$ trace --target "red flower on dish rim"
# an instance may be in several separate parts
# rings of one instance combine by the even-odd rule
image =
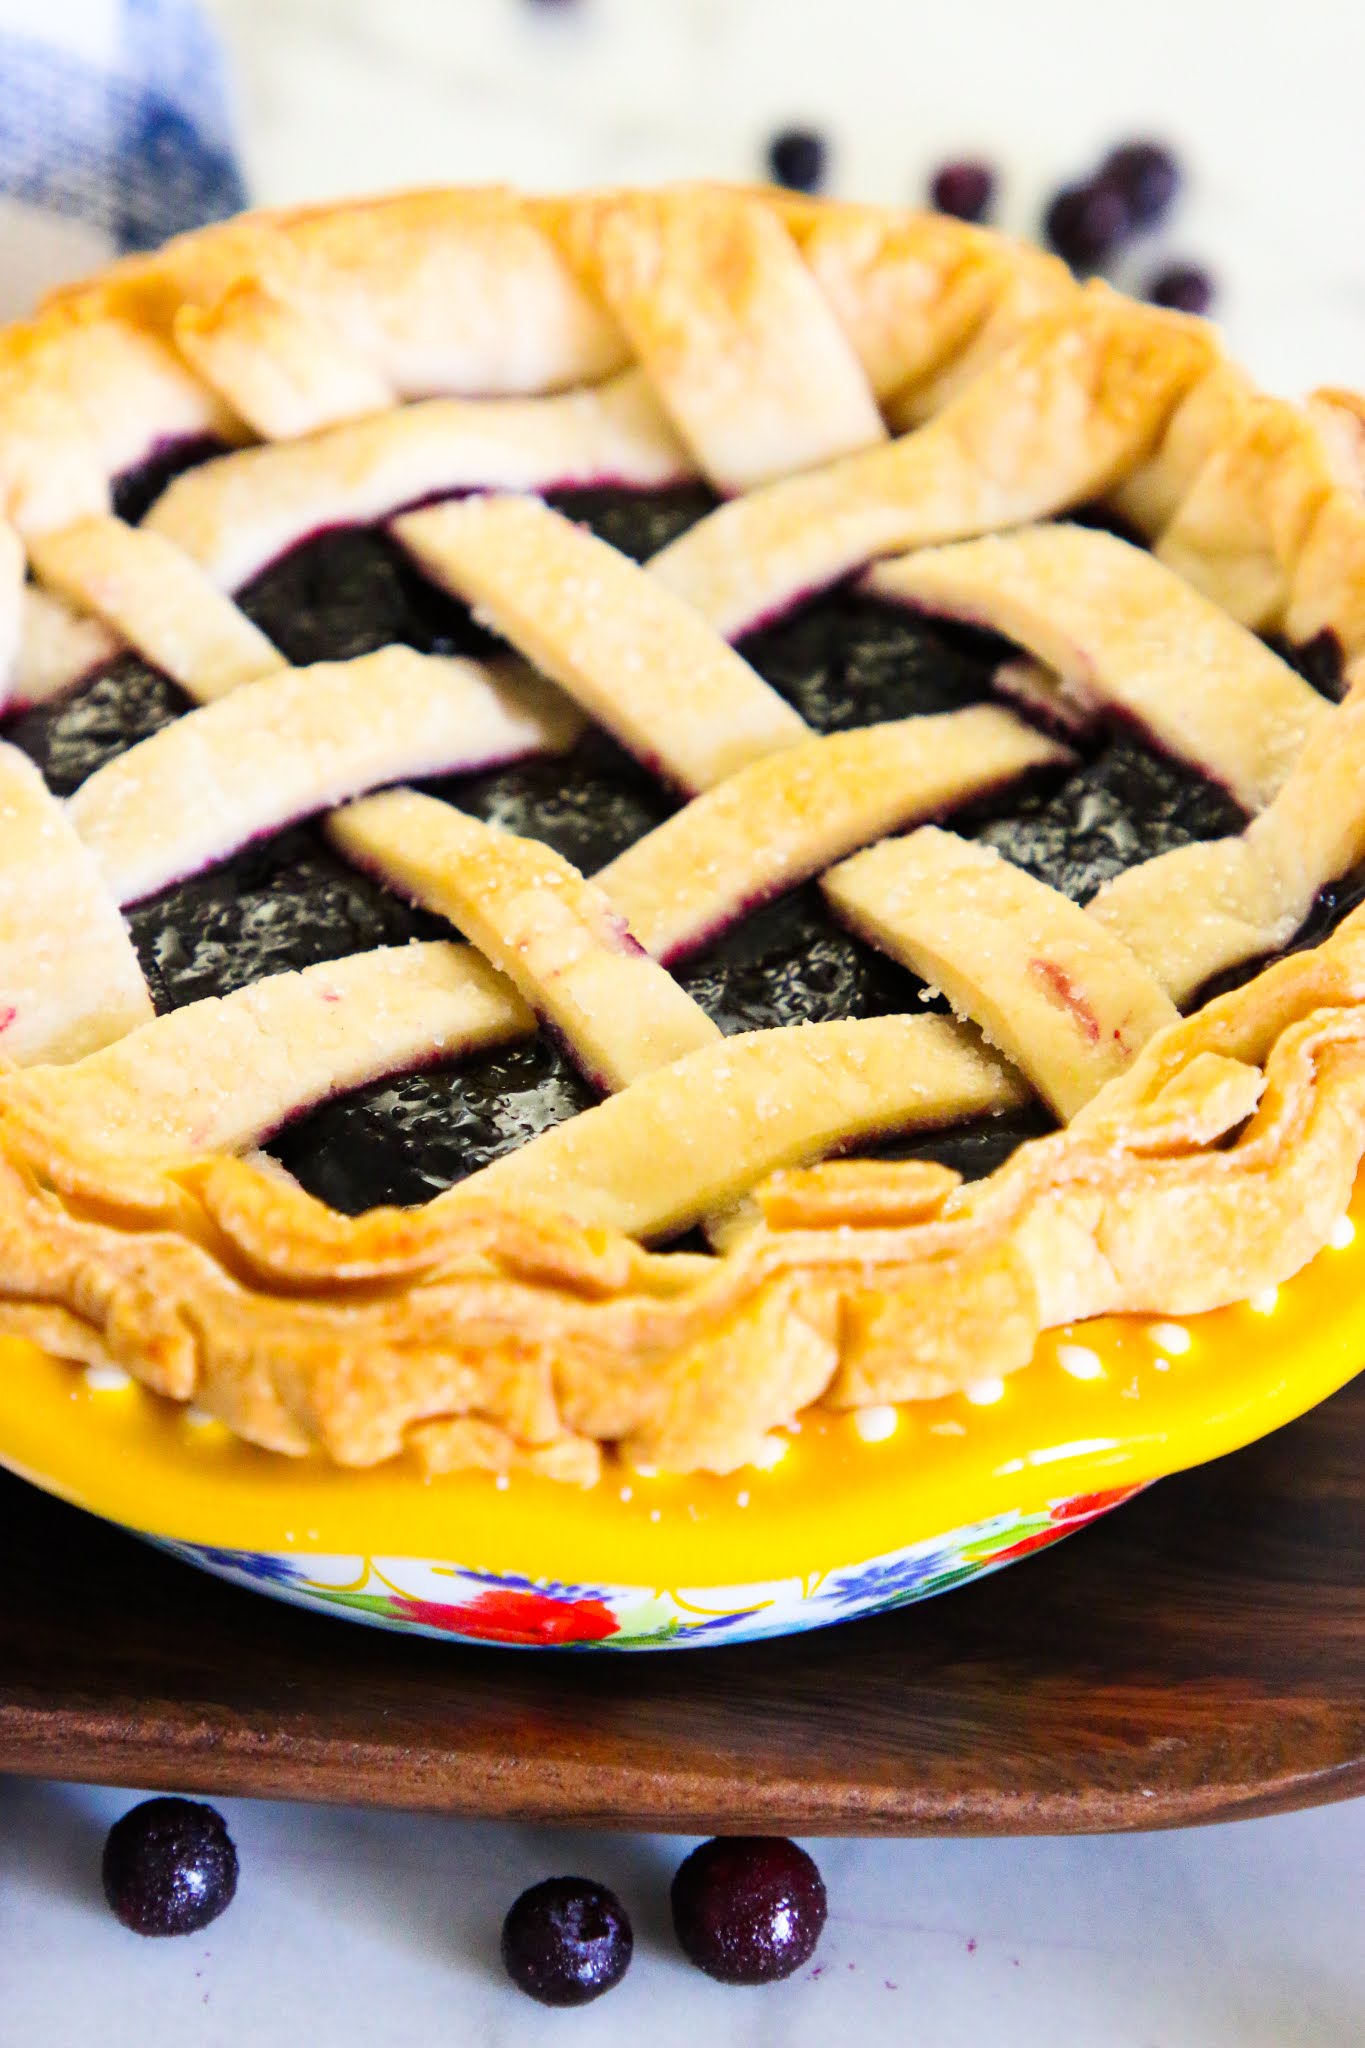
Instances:
[[[1142,1490],[1140,1486],[1128,1485],[1078,1496],[1052,1504],[1049,1513],[1054,1523],[1070,1524],[1091,1519],[1115,1507]]]
[[[522,1646],[552,1646],[581,1642],[598,1642],[618,1633],[620,1625],[609,1607],[599,1599],[566,1600],[527,1589],[490,1588],[459,1604],[446,1604],[404,1597],[393,1601],[395,1615],[415,1624],[484,1640]]]
[[[1052,1504],[1049,1510],[1050,1520],[1047,1525],[992,1555],[989,1561],[996,1564],[1011,1561],[1042,1548],[1085,1525],[1142,1489],[1128,1486],[1074,1497],[1065,1501]]]

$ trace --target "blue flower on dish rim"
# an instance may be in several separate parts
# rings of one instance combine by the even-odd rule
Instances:
[[[188,1544],[174,1546],[182,1552],[188,1552],[213,1570],[241,1575],[268,1584],[295,1586],[307,1577],[303,1566],[286,1557],[272,1553]]]

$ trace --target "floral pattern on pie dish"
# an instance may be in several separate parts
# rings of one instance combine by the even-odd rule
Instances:
[[[1078,1531],[1141,1489],[1123,1488],[1058,1501],[1040,1512],[998,1515],[852,1567],[731,1587],[655,1590],[622,1585],[570,1585],[411,1559],[291,1556],[166,1542],[160,1547],[224,1578],[304,1607],[333,1612],[381,1628],[462,1643],[531,1649],[662,1649],[761,1640],[888,1612],[965,1584]]]

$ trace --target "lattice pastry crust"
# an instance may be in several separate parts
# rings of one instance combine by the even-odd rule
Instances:
[[[1285,1279],[1323,1244],[1365,1152],[1365,912],[1189,1017],[1179,1013],[1211,976],[1284,946],[1323,887],[1365,856],[1365,407],[1337,391],[1298,406],[1258,396],[1203,324],[1135,304],[1019,245],[945,219],[715,186],[537,201],[490,189],[244,218],[117,266],[0,336],[0,667],[9,704],[41,701],[128,645],[186,689],[197,708],[99,770],[63,805],[12,747],[0,755],[0,1326],[80,1361],[112,1361],[278,1453],[525,1468],[590,1483],[605,1449],[655,1467],[731,1470],[803,1407],[924,1399],[1027,1365],[1040,1330],[1103,1312],[1194,1313]],[[553,1026],[604,1099],[420,1208],[336,1214],[251,1154],[293,1112],[371,1077],[525,1036]],[[464,936],[352,956],[155,1018],[119,908],[301,816],[324,812],[333,846]],[[1233,793],[1251,817],[1244,832],[1130,868],[1083,909],[943,824],[956,806],[1050,763],[1101,712],[1126,714]],[[994,628],[1021,646],[995,704],[818,737],[728,643],[811,592],[855,573],[880,597]],[[667,970],[746,908],[813,875],[847,923],[943,989],[954,1010],[722,1036]],[[427,576],[470,603],[514,650],[494,664],[389,650],[296,670],[228,594],[309,531],[380,519]],[[394,783],[567,747],[596,720],[686,801],[598,875]],[[650,490],[701,476],[730,501],[640,569],[547,507],[537,492],[604,481]],[[1066,1124],[971,1186],[939,1165],[828,1158],[860,1137],[1007,1110],[1040,1093]],[[168,440],[208,434],[232,450],[180,476],[136,528],[112,516],[110,481]],[[1259,634],[1333,650],[1347,691],[1329,704]],[[1058,517],[1106,495],[1151,551]],[[695,1222],[711,1231],[716,1255],[647,1248]]]

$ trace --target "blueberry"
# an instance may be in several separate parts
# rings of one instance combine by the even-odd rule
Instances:
[[[1150,283],[1147,296],[1156,305],[1191,314],[1204,315],[1210,310],[1215,294],[1214,283],[1208,271],[1196,265],[1177,263],[1164,268],[1154,276]]]
[[[238,1880],[238,1856],[221,1815],[207,1804],[176,1797],[158,1797],[139,1803],[114,1824],[106,1840],[102,1868],[103,1887],[110,1907],[127,1928],[144,1936],[171,1936],[197,1932],[215,1920],[232,1903]]]
[[[1182,178],[1180,166],[1174,154],[1165,146],[1149,141],[1135,141],[1116,147],[1105,159],[1100,170],[1099,181],[1116,187],[1124,196],[1133,225],[1144,228],[1156,226],[1167,215],[1178,193]]]
[[[544,2005],[559,2007],[586,2005],[616,1985],[625,1974],[634,1951],[630,1920],[613,1891],[591,1880],[577,1877],[547,1879],[522,1893],[505,1916],[500,1949],[508,1975],[517,1987]]]
[[[1132,220],[1126,198],[1115,184],[1100,180],[1066,187],[1056,193],[1044,216],[1044,233],[1048,244],[1078,272],[1097,269],[1131,231]]]
[[[991,165],[975,160],[960,160],[946,163],[937,170],[931,182],[930,195],[934,208],[940,212],[970,222],[981,222],[991,210],[996,190],[996,175]]]
[[[768,146],[768,165],[774,182],[790,189],[810,193],[817,191],[825,181],[828,151],[825,138],[813,129],[792,128],[778,132]]]
[[[728,1984],[753,1985],[788,1978],[812,1956],[827,1918],[825,1885],[812,1858],[791,1840],[778,1837],[713,1837],[692,1852],[678,1869],[671,1888],[672,1917],[678,1940],[689,1960],[711,1977]]]

